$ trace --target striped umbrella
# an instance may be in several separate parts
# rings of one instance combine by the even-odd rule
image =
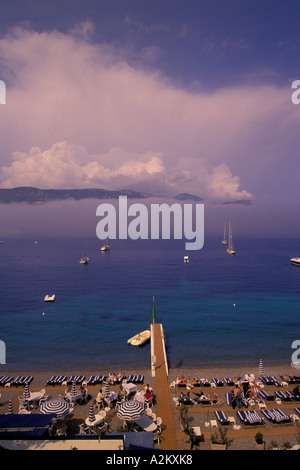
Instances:
[[[259,366],[259,375],[264,375],[264,370],[263,361],[264,360],[260,359]]]
[[[91,423],[95,421],[96,420],[95,416],[94,405],[93,400],[90,404],[89,413],[88,418]]]
[[[78,393],[77,390],[76,384],[74,381],[72,384],[71,391],[71,393],[70,391],[72,397],[76,397]]]
[[[106,380],[104,383],[103,392],[103,396],[109,396],[110,392],[110,387],[108,382]]]
[[[39,408],[39,412],[42,414],[55,414],[57,418],[58,417],[61,417],[67,414],[69,410],[70,406],[69,403],[63,400],[48,400],[41,404]]]
[[[134,400],[130,400],[130,401],[120,403],[118,406],[117,412],[117,416],[122,419],[126,421],[134,421],[140,418],[145,412],[145,408],[144,404],[138,401]]]
[[[25,387],[24,388],[23,397],[25,400],[29,400],[30,396],[30,392],[29,383],[26,383]]]
[[[10,399],[8,406],[7,414],[13,414],[13,411],[12,402]]]

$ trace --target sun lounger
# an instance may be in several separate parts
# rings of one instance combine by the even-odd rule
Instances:
[[[24,376],[17,376],[11,383],[11,385],[16,386],[22,385],[22,382],[24,378]]]
[[[283,385],[282,381],[278,380],[275,376],[271,376],[271,380],[273,380],[273,385],[278,387],[282,387]]]
[[[59,376],[53,376],[47,381],[47,385],[53,385],[51,386],[60,385],[66,380],[67,377],[65,375],[61,375]]]
[[[223,381],[217,378],[214,378],[212,379],[214,384],[218,387],[220,387],[224,385]]]
[[[223,379],[224,383],[228,386],[234,386],[234,382],[231,378],[227,377]]]
[[[137,375],[136,379],[136,383],[142,384],[144,381],[144,375],[140,374],[138,375]]]
[[[227,405],[231,406],[232,404],[232,402],[233,396],[231,392],[227,392],[225,395]]]
[[[91,376],[87,382],[87,385],[93,385],[102,384],[103,380],[104,380],[105,376],[101,375],[95,375]]]
[[[269,376],[267,377],[261,376],[263,377],[259,377],[259,380],[265,385],[273,385],[274,383],[273,379]]]
[[[289,385],[291,384],[295,384],[296,382],[295,377],[287,375],[281,375],[280,377],[283,381],[288,383]]]
[[[67,382],[69,384],[75,383],[78,384],[82,384],[83,380],[84,382],[85,376],[81,375],[73,375],[71,376],[70,376]]]
[[[201,386],[201,382],[199,378],[195,377],[191,379],[191,383],[192,387],[199,387]]]
[[[203,378],[200,379],[200,380],[203,387],[210,387],[211,385],[211,384],[207,379]]]
[[[0,385],[4,386],[11,383],[13,381],[13,377],[7,376],[1,376],[0,379]]]
[[[290,401],[291,399],[291,397],[284,392],[280,391],[275,391],[275,396],[281,400],[286,401]]]
[[[298,407],[294,409],[296,410],[295,411],[300,415],[300,408]]]
[[[26,384],[29,384],[33,381],[34,377],[32,376],[26,376],[27,377],[24,377],[23,382],[24,386]]]
[[[223,411],[215,411],[215,414],[219,423],[223,425],[227,425],[229,424],[229,420],[228,419]]]
[[[278,409],[274,409],[272,410],[262,410],[262,413],[267,419],[273,423],[287,423],[291,421],[290,417],[283,412],[282,410]]]
[[[134,383],[135,383],[135,381],[136,375],[131,374],[131,375],[128,376],[127,381],[127,382]]]
[[[259,395],[260,393],[261,398],[267,401],[271,401],[275,399],[275,396],[274,395],[270,395],[269,393],[264,390],[259,390]]]
[[[263,418],[262,418],[258,415],[256,411],[252,410],[240,410],[239,412],[238,410],[238,415],[242,422],[246,425],[254,425],[259,424],[259,425],[263,424]]]

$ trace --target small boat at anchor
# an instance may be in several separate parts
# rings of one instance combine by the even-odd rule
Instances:
[[[133,346],[140,346],[144,344],[150,340],[151,334],[150,330],[145,330],[140,333],[137,334],[128,340],[127,343]]]
[[[290,260],[292,264],[296,266],[300,266],[300,257],[293,257],[295,258],[291,258]]]
[[[109,239],[107,236],[105,243],[101,248],[101,251],[107,252],[105,251],[110,251],[110,248]]]
[[[46,294],[48,295],[45,295],[44,300],[46,302],[54,302],[55,298],[55,294],[50,295]]]

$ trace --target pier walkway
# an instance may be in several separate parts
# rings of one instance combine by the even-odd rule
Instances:
[[[178,444],[174,419],[174,416],[171,405],[171,398],[168,383],[168,374],[167,359],[166,359],[164,342],[162,324],[152,324],[152,331],[154,334],[154,353],[156,358],[155,365],[155,385],[157,401],[157,416],[161,417],[162,421],[162,432],[160,438],[160,448],[166,450],[178,450]]]

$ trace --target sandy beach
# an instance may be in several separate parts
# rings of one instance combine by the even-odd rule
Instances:
[[[269,423],[265,420],[263,426],[250,426],[241,425],[240,430],[234,430],[232,426],[228,427],[229,446],[227,450],[256,450],[254,437],[257,432],[264,433],[265,447],[267,449],[276,442],[280,447],[287,443],[291,447],[299,443],[297,436],[297,422],[282,425]],[[257,380],[259,376],[258,365],[252,367],[222,368],[183,368],[169,369],[168,385],[179,450],[185,450],[190,448],[187,439],[180,426],[180,409],[176,407],[174,398],[178,397],[182,390],[172,386],[178,376],[182,376],[189,380],[195,377],[208,379],[230,377],[234,379],[238,377],[242,377],[246,374],[254,374]],[[144,383],[139,385],[137,389],[144,389],[145,385],[149,384],[155,392],[156,384],[149,368],[140,370],[70,370],[34,371],[30,370],[14,371],[1,371],[0,375],[8,375],[14,377],[32,375],[34,378],[29,387],[33,392],[46,388],[46,392],[49,397],[57,398],[66,391],[64,386],[47,386],[47,381],[54,375],[66,375],[68,379],[73,374],[85,376],[86,381],[92,375],[108,375],[113,372],[123,374],[126,378],[131,374],[144,374]],[[216,420],[215,410],[223,410],[226,415],[236,417],[236,411],[226,404],[225,393],[231,391],[232,387],[225,386],[206,389],[218,396],[218,403],[211,406],[196,404],[188,407],[189,425],[200,427],[204,439],[193,450],[207,450],[211,449],[210,436],[215,430],[213,426],[207,427],[207,423]],[[100,387],[99,385],[88,386],[89,399],[87,403],[82,405],[78,404],[74,407],[74,411],[67,424],[68,434],[72,435],[79,432],[79,426],[88,416],[90,403],[96,396]],[[12,400],[14,413],[18,413],[18,396],[22,394],[22,387],[15,387],[1,387],[0,410],[1,415],[7,412],[8,400]],[[282,375],[300,375],[299,371],[291,366],[273,365],[264,367],[264,375],[280,377]],[[109,425],[110,432],[120,431],[123,423],[116,415],[116,410],[107,410],[106,421]],[[279,407],[288,415],[295,414],[295,407],[300,406],[298,401],[267,404],[268,409]],[[199,387],[189,390],[192,399],[196,397],[195,393],[199,392]],[[264,389],[271,392],[279,388],[272,386],[265,386]],[[280,387],[283,391],[292,390],[293,386]],[[120,386],[116,385],[110,388],[116,389]],[[152,411],[157,412],[157,404]],[[38,410],[33,410],[33,413],[38,413]],[[256,409],[259,413],[257,405]]]

